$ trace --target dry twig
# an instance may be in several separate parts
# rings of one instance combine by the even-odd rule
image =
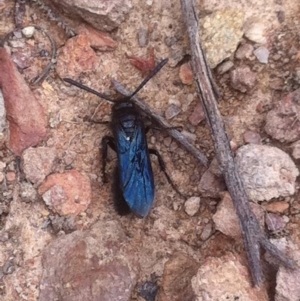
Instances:
[[[192,58],[192,67],[198,93],[211,133],[220,168],[224,176],[228,190],[233,200],[234,205],[239,218],[240,224],[253,281],[255,285],[260,285],[264,280],[260,259],[260,246],[282,262],[286,266],[292,268],[295,263],[287,257],[272,244],[268,240],[265,234],[260,228],[258,221],[251,209],[246,192],[235,165],[228,138],[225,130],[224,123],[217,106],[218,98],[218,93],[203,51],[201,44],[198,23],[198,19],[196,10],[194,0],[181,0],[182,11],[190,41],[190,46]]]

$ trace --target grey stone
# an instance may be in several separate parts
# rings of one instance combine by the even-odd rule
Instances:
[[[129,12],[132,7],[132,0],[110,0],[109,2],[105,0],[93,0],[89,1],[81,0],[51,0],[68,15],[72,17],[80,17],[88,23],[94,27],[100,30],[105,31],[111,31],[115,29],[125,20],[126,16]]]
[[[263,47],[260,47],[254,50],[254,54],[260,63],[267,64],[268,62],[269,54],[270,54],[269,50],[265,47],[261,46]]]
[[[289,156],[289,155],[278,148],[266,145],[261,145],[249,144],[241,147],[237,150],[235,161],[240,175],[245,187],[248,196],[251,200],[256,201],[270,200],[273,198],[284,197],[295,194],[295,183],[296,177],[300,174],[294,163]]]

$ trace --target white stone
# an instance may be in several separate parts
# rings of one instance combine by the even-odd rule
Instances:
[[[33,35],[35,31],[35,27],[33,26],[28,26],[22,29],[22,31],[23,35],[27,38],[31,38]]]
[[[190,216],[194,216],[198,211],[200,207],[200,197],[191,197],[185,202],[184,207],[185,212]]]
[[[266,64],[268,63],[269,53],[270,53],[268,49],[267,48],[262,46],[263,47],[258,47],[258,48],[254,50],[254,54],[260,63]]]
[[[256,22],[255,22],[248,24],[244,29],[244,34],[250,41],[261,44],[266,44],[267,40],[265,36],[265,32],[266,28],[264,24],[262,23]]]

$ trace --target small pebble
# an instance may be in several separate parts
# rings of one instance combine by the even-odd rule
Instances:
[[[284,79],[280,78],[275,78],[272,80],[270,80],[269,85],[270,88],[274,90],[278,90],[279,91],[284,89],[285,83]]]
[[[148,28],[140,28],[138,31],[138,42],[140,47],[145,47],[148,43]]]
[[[276,61],[280,59],[281,57],[281,55],[277,53],[278,54],[274,54],[272,58],[273,58],[274,61]]]
[[[23,35],[27,38],[31,38],[33,35],[35,31],[35,27],[33,26],[28,26],[22,29],[22,31]]]
[[[282,213],[289,209],[289,203],[280,201],[277,201],[270,203],[265,206],[265,207],[268,212],[277,213]]]
[[[25,44],[25,42],[20,40],[9,40],[9,42],[8,42],[11,47],[16,48],[24,48]]]
[[[234,152],[236,152],[238,148],[238,144],[233,140],[231,140],[230,143],[231,150]]]
[[[9,238],[9,233],[5,231],[1,231],[0,234],[0,242],[6,242]]]
[[[200,206],[200,197],[191,197],[185,202],[184,207],[185,212],[190,216],[194,216],[199,210]]]
[[[202,232],[200,237],[202,241],[205,241],[206,240],[211,236],[212,232],[212,225],[213,224],[209,223],[207,224],[206,224]]]
[[[0,173],[0,183],[2,183],[4,179],[4,175],[1,171]]]
[[[11,261],[7,262],[3,265],[2,270],[4,274],[9,275],[7,274],[12,274],[15,270],[15,268],[13,262],[9,262]]]
[[[6,165],[6,163],[1,161],[0,162],[0,171],[3,171],[5,169]]]
[[[293,149],[292,154],[292,156],[296,159],[300,159],[300,140],[297,141],[291,145],[292,149]]]
[[[21,39],[22,37],[22,33],[19,31],[14,31],[14,33],[13,33],[16,39]]]
[[[245,66],[240,66],[230,72],[230,76],[231,84],[234,89],[238,90],[243,93],[250,92],[252,91],[256,83],[256,74],[248,67],[250,66],[243,65]]]
[[[287,216],[286,215],[282,216],[282,217],[285,223],[288,223],[290,220],[291,219]]]
[[[270,53],[268,49],[265,47],[260,47],[254,50],[254,54],[260,63],[266,64],[268,63],[269,53]]]
[[[245,43],[247,44],[242,44],[237,50],[235,54],[235,56],[237,59],[241,59],[248,58],[252,55],[254,48],[251,44]]]
[[[225,73],[231,69],[234,65],[232,61],[226,61],[222,63],[218,66],[217,71],[220,75],[224,74]]]
[[[266,216],[266,224],[268,228],[269,231],[277,231],[283,229],[286,225],[286,223],[284,219],[280,216],[276,214],[272,213],[268,213]]]
[[[244,139],[245,143],[247,143],[260,144],[261,142],[261,138],[259,134],[255,132],[251,131],[246,131],[244,134]]]
[[[8,172],[6,175],[7,182],[8,181],[10,182],[15,181],[16,177],[16,176],[15,172]]]
[[[196,141],[197,137],[196,135],[185,130],[182,130],[181,132],[189,141],[194,143]]]
[[[179,211],[180,210],[182,206],[181,202],[175,200],[173,203],[173,210],[175,211]]]
[[[165,138],[163,142],[165,146],[169,147],[171,144],[172,140],[173,139],[169,136]]]
[[[192,124],[190,125],[196,126],[205,119],[205,114],[202,108],[202,105],[198,102],[193,111],[189,117],[189,122]]]
[[[169,105],[173,105],[172,104],[178,107],[181,107],[181,102],[176,98],[178,97],[171,97],[168,102]]]
[[[259,23],[254,21],[254,22],[247,24],[247,25],[244,32],[245,35],[250,41],[261,44],[265,44],[267,41],[266,37],[265,36],[265,32],[266,28],[264,24],[263,23]]]
[[[166,119],[170,120],[171,119],[178,115],[180,112],[181,111],[180,108],[173,104],[172,104],[166,109],[165,114]]]
[[[194,79],[193,78],[193,74],[190,66],[189,63],[184,63],[180,68],[179,75],[180,79],[183,84],[190,85],[192,84]]]
[[[48,210],[44,209],[43,209],[41,213],[42,216],[45,217],[49,216],[50,212]]]
[[[22,201],[27,202],[33,202],[36,200],[37,196],[37,192],[36,190],[31,183],[27,182],[22,182],[20,185],[20,196],[22,200]]]

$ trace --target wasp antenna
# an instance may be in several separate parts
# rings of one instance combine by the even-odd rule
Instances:
[[[128,97],[129,99],[131,98],[140,91],[147,82],[158,73],[161,69],[168,61],[168,59],[165,59],[161,61],[155,68],[141,83],[133,93]]]
[[[116,103],[117,101],[113,99],[112,99],[108,96],[97,91],[82,84],[72,79],[68,78],[63,78],[64,81],[73,85],[79,88],[89,92],[98,96],[99,97],[111,102]]]

